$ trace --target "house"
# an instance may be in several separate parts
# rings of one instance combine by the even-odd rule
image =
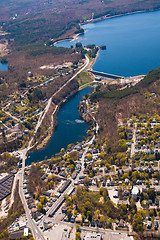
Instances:
[[[118,205],[119,206],[123,204],[125,204],[128,208],[129,202],[130,201],[124,200],[118,200],[117,206]]]
[[[148,220],[147,223],[147,228],[150,229],[151,229],[151,225],[152,227],[151,221]]]
[[[0,180],[0,201],[4,199],[6,197],[11,193],[12,185],[14,177],[14,174],[10,174],[6,176]]]
[[[78,223],[82,222],[82,218],[80,213],[76,218],[75,221],[77,223]]]
[[[159,206],[159,199],[155,198],[155,205],[158,206]]]
[[[62,213],[66,214],[66,213],[68,209],[68,207],[67,206],[63,206],[61,210],[62,210]]]
[[[137,186],[133,186],[132,193],[132,198],[133,198],[137,201],[139,197],[139,190]]]
[[[110,186],[110,179],[108,179],[107,182],[107,186]]]
[[[152,205],[152,200],[150,198],[148,201],[149,205]]]
[[[129,183],[129,179],[127,178],[125,178],[125,184],[128,185]]]
[[[47,191],[43,191],[43,195],[46,196],[50,197],[51,195],[51,193]]]
[[[125,223],[123,219],[120,219],[120,221],[118,225],[119,228],[124,228],[125,227]]]
[[[118,198],[118,190],[115,190],[113,194],[113,198]]]
[[[95,81],[101,81],[101,77],[95,77]]]
[[[75,222],[75,216],[72,216],[70,222],[73,223]]]
[[[154,220],[154,229],[157,230],[158,230],[159,225],[159,221],[158,220]]]
[[[64,222],[68,222],[69,220],[67,216],[64,218]]]
[[[95,221],[93,219],[91,222],[91,227],[95,227]]]

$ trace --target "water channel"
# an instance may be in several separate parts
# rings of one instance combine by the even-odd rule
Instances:
[[[35,162],[43,160],[46,156],[49,158],[56,153],[58,153],[61,149],[62,148],[66,148],[68,144],[72,143],[76,143],[77,141],[81,141],[84,136],[86,136],[86,133],[88,129],[88,126],[86,122],[82,120],[79,114],[78,109],[78,105],[82,97],[90,92],[90,87],[88,87],[78,92],[66,102],[62,104],[59,111],[57,115],[57,118],[58,124],[48,144],[43,149],[30,153],[26,161],[26,165],[28,165],[32,163],[30,162]]]

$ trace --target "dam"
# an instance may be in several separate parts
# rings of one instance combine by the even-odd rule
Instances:
[[[120,76],[112,74],[101,72],[100,71],[88,70],[88,72],[90,72],[94,74],[95,75],[104,77],[108,78],[115,79],[123,78],[123,76]]]

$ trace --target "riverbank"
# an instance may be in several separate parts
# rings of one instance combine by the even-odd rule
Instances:
[[[78,88],[77,88],[73,90],[72,91],[72,86],[69,88],[71,91],[68,92],[66,96],[63,97],[63,93],[62,95],[62,99],[56,106],[55,104],[55,108],[52,112],[51,114],[50,112],[48,117],[46,113],[46,115],[45,118],[42,123],[41,126],[42,128],[47,117],[47,121],[50,121],[51,121],[49,125],[50,125],[46,132],[47,136],[45,135],[44,135],[40,138],[42,139],[40,143],[38,138],[38,141],[36,142],[34,142],[32,150],[38,150],[44,148],[47,144],[51,138],[53,134],[55,128],[57,124],[56,118],[58,111],[63,103],[65,102],[77,92],[78,92]],[[63,90],[63,88],[72,82],[77,76],[79,74],[88,66],[89,62],[89,59],[86,55],[86,61],[82,67],[72,78],[68,80],[62,88],[61,86],[61,90]],[[52,97],[52,100],[55,95],[56,97],[55,93]],[[58,91],[59,94],[60,90],[60,88]],[[49,113],[49,109],[50,109],[49,107],[48,111]],[[50,118],[50,120],[48,119]],[[74,89],[74,86],[73,87]],[[51,119],[50,117],[51,116]]]
[[[71,92],[65,99],[61,101],[59,105],[57,105],[51,116],[51,122],[50,127],[49,127],[47,136],[39,143],[38,144],[38,145],[34,147],[34,150],[38,150],[43,148],[47,145],[50,140],[53,133],[57,125],[57,114],[62,104],[67,101],[75,94],[79,91],[91,85],[93,82],[92,82],[85,84],[80,87],[75,91]],[[93,58],[91,59],[90,57],[90,63],[89,61],[88,68],[86,69],[91,69],[97,58],[99,54],[99,53],[100,48],[97,53],[95,58],[93,60]],[[92,74],[92,78],[94,82],[94,77],[94,75],[93,74],[88,72],[89,71],[83,70],[91,77]]]
[[[30,162],[35,162],[40,161],[45,159],[45,157],[50,158],[57,153],[61,152],[61,148],[63,148],[67,149],[67,146],[72,143],[74,144],[77,142],[81,142],[84,136],[85,137],[86,136],[88,129],[88,124],[84,121],[82,121],[82,119],[79,114],[78,107],[79,103],[83,96],[90,93],[90,88],[86,88],[80,91],[79,91],[62,104],[60,108],[56,109],[58,110],[54,116],[54,119],[56,116],[56,122],[58,123],[48,143],[42,148],[37,151],[33,151],[29,153],[28,157],[26,160],[26,165],[30,165],[32,163]]]
[[[65,102],[75,94],[78,92],[78,88],[77,90],[70,93],[69,94],[65,99],[66,100],[62,100],[58,105],[56,105],[54,110],[51,115],[50,119],[51,123],[50,121],[50,127],[48,129],[47,134],[46,136],[42,136],[42,139],[36,144],[32,150],[32,151],[35,150],[33,151],[37,150],[36,151],[44,148],[48,143],[49,142],[58,123],[57,120],[57,114],[59,111],[59,110],[64,102]],[[43,122],[42,125],[43,127]]]

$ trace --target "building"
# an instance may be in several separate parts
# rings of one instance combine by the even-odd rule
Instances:
[[[119,228],[124,228],[125,226],[125,221],[122,219],[120,219],[120,221],[118,225]]]
[[[10,193],[11,195],[12,183],[13,185],[14,174],[10,174],[0,180],[0,201],[7,197]]]
[[[94,240],[92,239],[97,240],[102,240],[103,238],[102,239],[102,234],[100,233],[91,232],[87,232],[84,238],[82,239],[85,240]]]
[[[95,81],[101,81],[101,77],[95,77]]]
[[[31,77],[33,77],[33,74],[30,72],[28,72],[28,76]]]
[[[10,233],[10,238],[13,239],[19,239],[23,236],[28,236],[29,235],[28,228],[23,228],[25,229],[13,232]]]

